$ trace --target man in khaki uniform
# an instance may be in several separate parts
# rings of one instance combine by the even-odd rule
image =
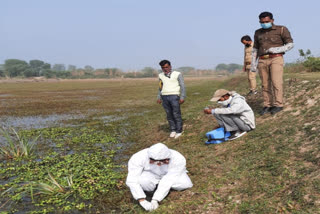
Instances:
[[[284,26],[275,25],[272,13],[268,12],[264,12],[259,15],[260,24],[262,28],[255,31],[254,40],[254,45],[252,53],[252,59],[251,70],[255,72],[258,66],[260,76],[262,83],[263,94],[264,104],[263,102],[264,107],[260,113],[262,115],[268,113],[275,114],[283,109],[283,69],[284,63],[283,56],[285,53],[293,48],[293,40],[288,29]],[[259,60],[258,65],[256,61],[257,57]]]
[[[247,95],[257,94],[256,87],[256,72],[252,72],[251,70],[252,54],[252,49],[254,44],[251,39],[250,36],[246,35],[241,38],[241,42],[245,45],[244,52],[244,62],[243,71],[245,71],[247,73],[250,90],[248,94]]]

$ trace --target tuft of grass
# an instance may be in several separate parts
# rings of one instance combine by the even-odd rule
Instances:
[[[3,141],[1,146],[0,144],[0,154],[2,154],[5,158],[10,159],[21,157],[26,157],[31,155],[33,151],[34,146],[41,134],[40,134],[31,140],[28,139],[19,134],[15,129],[11,128],[11,132],[10,132],[4,128],[3,127],[0,131],[1,135],[7,140],[4,143]]]
[[[49,173],[48,173],[50,184],[45,183],[41,182],[33,182],[32,185],[34,188],[34,189],[38,190],[39,193],[44,194],[51,195],[49,194],[65,193],[73,186],[73,182],[72,175],[65,177],[66,182],[67,180],[67,184],[66,186],[61,184]]]

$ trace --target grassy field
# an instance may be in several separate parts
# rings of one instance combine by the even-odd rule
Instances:
[[[210,78],[186,78],[187,96],[186,102],[181,106],[184,123],[184,135],[176,140],[168,139],[168,127],[164,110],[160,105],[156,104],[157,79],[89,81],[76,81],[21,83],[5,83],[0,85],[0,112],[1,120],[9,124],[13,118],[28,118],[27,123],[33,122],[32,117],[44,120],[50,117],[60,118],[59,124],[29,129],[22,124],[17,125],[20,135],[32,138],[41,134],[33,154],[29,156],[9,159],[3,156],[0,167],[0,210],[5,212],[28,211],[35,213],[57,212],[66,213],[139,213],[143,211],[133,199],[124,183],[126,175],[126,162],[132,154],[157,142],[162,142],[186,156],[189,174],[194,184],[194,188],[181,192],[171,192],[154,213],[320,213],[320,141],[319,137],[320,113],[320,74],[298,74],[285,74],[285,91],[286,103],[284,111],[274,116],[268,115],[262,117],[256,114],[257,128],[240,139],[216,145],[205,145],[205,133],[213,129],[216,124],[211,115],[204,115],[202,109],[209,105],[214,106],[209,100],[217,88],[224,88],[246,94],[248,84],[244,75],[221,80]],[[39,183],[53,184],[49,174],[63,186],[64,191],[60,191],[52,185],[53,191],[46,194],[39,194]],[[247,100],[257,114],[262,106],[261,91]],[[68,185],[65,178],[73,175],[73,185]],[[58,115],[63,115],[62,120]]]

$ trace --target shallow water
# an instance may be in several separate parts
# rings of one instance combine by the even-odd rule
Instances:
[[[18,117],[10,116],[0,117],[0,126],[3,127],[8,127],[24,129],[35,129],[46,128],[60,125],[62,123],[61,122],[73,119],[82,119],[86,117],[82,115],[62,114],[51,114],[53,115],[43,116],[30,116]]]
[[[9,97],[14,95],[8,94],[0,94],[0,97]]]

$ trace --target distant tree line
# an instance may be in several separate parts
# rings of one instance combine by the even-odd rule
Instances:
[[[23,60],[15,59],[7,59],[3,65],[0,65],[0,77],[15,78],[15,77],[22,78],[36,77],[55,78],[68,78],[72,79],[85,78],[117,78],[121,77],[128,78],[138,78],[157,77],[159,72],[161,72],[161,70],[150,67],[146,67],[140,70],[136,71],[123,72],[123,71],[117,68],[98,68],[96,69],[89,65],[84,66],[84,68],[78,68],[74,65],[56,64],[51,65],[51,64],[37,59],[27,62]],[[224,74],[234,73],[237,69],[241,70],[241,65],[235,64],[220,64],[214,69],[197,69],[193,67],[181,67],[174,70],[182,71],[184,75],[196,76],[211,75],[217,71]]]
[[[74,65],[70,65],[66,68],[65,64],[56,64],[52,65],[43,61],[39,60],[30,60],[29,63],[23,60],[15,59],[7,59],[3,65],[0,65],[0,77],[7,77],[11,78],[16,77],[35,77],[58,78],[100,78],[121,77],[124,73],[119,69],[115,68],[95,69],[91,66],[87,65],[83,68],[78,68]]]
[[[238,70],[242,70],[243,66],[243,65],[236,64],[234,63],[229,64],[225,64],[221,63],[223,64],[219,64],[216,66],[216,70],[219,71],[228,71],[229,73],[233,73]]]

